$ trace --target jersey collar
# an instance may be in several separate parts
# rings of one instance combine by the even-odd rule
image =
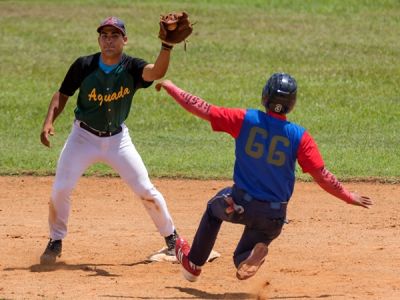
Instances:
[[[287,119],[286,115],[279,114],[271,111],[268,111],[267,114],[278,119],[283,120],[287,120]]]

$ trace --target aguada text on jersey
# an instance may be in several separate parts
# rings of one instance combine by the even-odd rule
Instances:
[[[148,88],[153,82],[147,82],[142,79],[142,75],[143,69],[148,63],[144,60],[123,54],[120,62],[108,68],[101,63],[100,57],[100,53],[91,55],[78,58],[71,66],[66,75],[60,87],[59,92],[68,96],[71,96],[79,89],[75,111],[75,118],[87,124],[94,129],[101,131],[115,131],[125,121],[129,114],[131,108],[133,96],[139,88]]]

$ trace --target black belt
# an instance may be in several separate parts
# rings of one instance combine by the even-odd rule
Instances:
[[[232,192],[234,194],[233,195],[246,202],[257,201],[259,201],[267,204],[273,209],[281,209],[283,206],[283,208],[287,206],[288,202],[274,202],[265,200],[257,199],[252,196],[246,192],[246,191],[239,188],[235,185],[234,184]]]
[[[122,131],[122,127],[120,126],[114,131],[99,131],[91,127],[85,123],[81,121],[79,123],[80,127],[93,134],[99,137],[108,137],[113,136],[121,132]]]

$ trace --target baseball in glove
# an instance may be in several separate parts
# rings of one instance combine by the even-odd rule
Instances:
[[[162,42],[172,45],[180,43],[185,40],[193,31],[192,24],[190,21],[186,12],[173,12],[168,14],[160,16],[160,20],[159,25],[160,23],[159,37]]]

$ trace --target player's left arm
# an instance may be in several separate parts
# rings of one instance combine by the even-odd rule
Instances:
[[[372,200],[368,197],[359,195],[359,194],[353,192],[349,192],[333,174],[328,170],[324,166],[323,168],[311,170],[309,173],[320,186],[326,191],[336,197],[350,204],[367,208],[373,204]]]
[[[164,77],[168,69],[170,58],[171,49],[164,47],[162,47],[158,56],[154,64],[147,64],[143,69],[142,77],[144,81],[151,82],[160,79]]]
[[[332,195],[346,202],[346,203],[367,208],[373,204],[372,200],[368,197],[358,195],[357,193],[349,192],[342,184],[325,166],[321,155],[315,142],[309,134],[305,132],[302,137],[298,151],[298,161],[304,172],[310,174],[319,186]]]

